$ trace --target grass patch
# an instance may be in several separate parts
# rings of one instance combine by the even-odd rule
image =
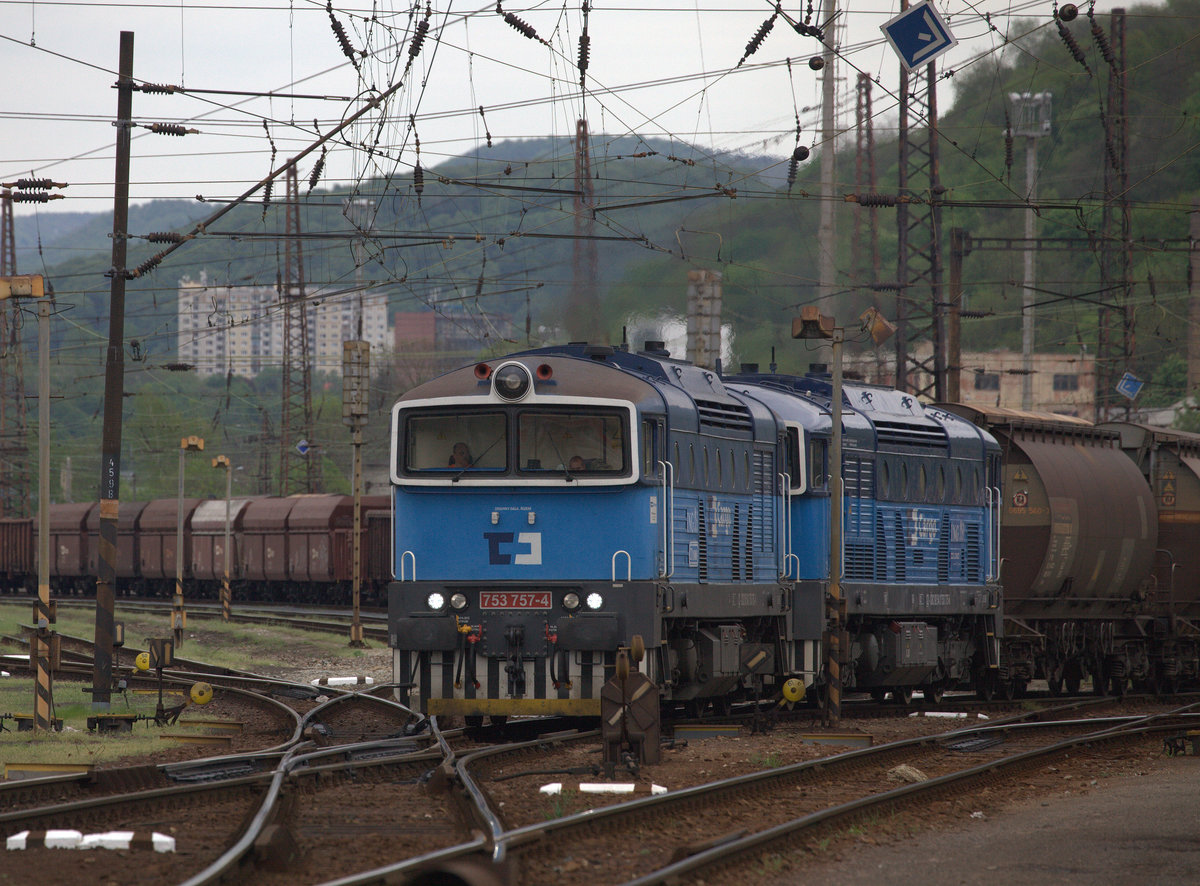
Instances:
[[[343,636],[275,625],[253,625],[223,622],[218,614],[210,618],[189,613],[184,645],[175,651],[179,657],[205,662],[215,669],[226,667],[266,674],[285,674],[313,668],[326,669],[331,676],[358,673],[365,651],[349,647],[349,633]],[[170,746],[159,737],[162,731],[151,719],[134,722],[132,733],[92,733],[87,730],[87,717],[95,715],[90,694],[83,691],[92,681],[60,677],[53,686],[54,716],[64,721],[63,733],[17,732],[14,719],[0,720],[0,763],[94,763],[135,756],[151,756]],[[116,601],[115,620],[124,623],[125,647],[117,652],[113,675],[130,671],[136,651],[147,648],[147,638],[171,638],[169,616],[136,612],[122,613],[120,599]],[[0,714],[34,714],[35,694],[33,677],[0,678]],[[33,596],[0,600],[0,635],[22,637],[22,626],[32,625]],[[94,637],[94,605],[61,607],[54,631],[91,641]],[[132,693],[112,693],[109,712],[154,715],[158,703],[157,693]],[[0,652],[27,655],[28,647],[7,643]],[[168,709],[183,699],[165,692],[163,702]],[[386,645],[374,642],[372,651],[386,653]]]
[[[781,753],[777,752],[772,752],[765,754],[755,754],[750,757],[750,763],[760,769],[766,769],[777,768],[781,766],[783,762],[783,757]]]
[[[261,625],[225,622],[217,615],[211,616],[189,613],[184,642],[175,652],[179,657],[205,662],[217,667],[252,671],[292,664],[299,660],[317,661],[344,659],[350,662],[363,657],[363,650],[349,648],[349,628],[345,636],[278,625]],[[120,653],[122,666],[129,664],[133,656],[129,650],[147,648],[147,638],[170,638],[172,634],[168,615],[156,616],[142,612],[122,613],[118,599],[114,619],[124,623],[125,650]],[[53,629],[59,633],[90,640],[94,638],[94,609],[89,607],[62,607]],[[28,603],[0,602],[0,634],[20,635],[22,625],[32,624],[32,597]]]
[[[134,721],[132,732],[101,734],[87,731],[87,718],[98,713],[92,709],[91,697],[80,682],[56,681],[53,687],[54,717],[63,721],[63,732],[18,732],[15,719],[0,720],[6,731],[0,732],[0,763],[11,765],[33,763],[73,763],[88,765],[130,756],[149,756],[162,750],[165,746],[160,737],[162,730],[154,725],[152,718],[157,708],[157,693],[141,693],[113,694],[110,713],[144,715],[151,719]],[[29,677],[0,679],[0,714],[33,714],[35,698],[34,680]],[[181,695],[164,693],[164,705],[169,707],[181,701]],[[184,728],[178,724],[171,731]]]
[[[562,818],[570,814],[576,797],[576,791],[566,789],[548,797],[548,806],[545,818],[549,820]]]

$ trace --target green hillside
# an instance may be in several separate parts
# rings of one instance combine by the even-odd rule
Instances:
[[[356,189],[306,185],[309,169],[301,170],[300,222],[307,293],[317,299],[362,282],[387,294],[391,311],[483,312],[508,318],[516,332],[479,341],[479,355],[566,339],[581,320],[575,269],[596,268],[596,339],[618,341],[633,318],[683,312],[688,270],[706,268],[724,274],[723,320],[733,330],[733,358],[800,371],[810,357],[789,338],[791,317],[816,295],[819,188],[816,154],[786,186],[787,157],[711,156],[689,145],[592,135],[591,228],[576,228],[573,138],[498,143],[415,174],[408,156],[395,175],[364,179]],[[1103,281],[1106,146],[1103,113],[1110,87],[1110,69],[1085,13],[1068,26],[1087,67],[1076,60],[1049,17],[1016,23],[994,40],[998,50],[941,77],[940,166],[944,250],[953,227],[979,238],[1024,236],[1024,138],[1005,144],[1009,92],[1051,92],[1054,100],[1051,133],[1038,141],[1039,236],[1083,240],[1081,248],[1043,253],[1038,260],[1037,349],[1095,351],[1099,305],[1118,303]],[[173,496],[180,435],[206,435],[210,451],[234,451],[243,492],[267,490],[279,424],[279,372],[271,370],[254,379],[198,378],[175,364],[175,292],[184,276],[221,285],[274,285],[285,263],[283,181],[266,206],[261,199],[235,209],[126,288],[125,497]],[[1163,5],[1129,7],[1126,18],[1128,192],[1133,249],[1128,304],[1134,354],[1128,367],[1152,382],[1144,396],[1152,403],[1181,397],[1188,310],[1187,253],[1179,249],[1200,191],[1200,73],[1197,50],[1200,0],[1172,0]],[[108,310],[111,218],[75,213],[38,220],[42,256],[32,269],[22,252],[21,270],[45,272],[58,294],[53,347],[55,497],[91,498],[98,461]],[[896,296],[869,287],[896,278],[896,210],[878,209],[879,272],[871,266],[868,211],[839,201],[836,248],[839,296],[824,307],[848,326],[871,303],[894,318]],[[1020,348],[1022,252],[978,250],[964,260],[964,349]],[[320,377],[314,381],[315,441],[324,448],[328,488],[348,490],[349,434],[340,422],[340,380]],[[212,204],[159,202],[132,211],[129,267],[138,267],[159,249],[143,239],[151,231],[186,231],[216,208]],[[401,367],[376,365],[367,459],[385,460],[388,408],[415,377]],[[874,95],[877,192],[896,193],[895,106],[879,87]],[[838,157],[839,193],[856,191],[852,130]],[[195,469],[196,493],[223,494],[219,471]],[[26,389],[32,391],[35,324],[27,313],[22,329],[27,344]],[[347,199],[366,201],[372,212],[355,227],[344,213]],[[594,265],[577,245],[580,232],[595,249]],[[58,484],[69,456],[73,485]],[[1097,15],[1095,23],[1109,35],[1111,16]],[[17,225],[20,242],[31,243],[22,218]],[[365,250],[365,263],[356,268],[356,247]]]

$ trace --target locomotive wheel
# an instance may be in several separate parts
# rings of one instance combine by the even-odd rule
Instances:
[[[690,719],[699,719],[703,718],[707,705],[707,699],[690,699],[684,702],[684,706],[685,716]]]
[[[1063,692],[1064,676],[1064,668],[1062,664],[1056,664],[1047,672],[1047,682],[1050,695],[1056,697],[1061,696]]]
[[[999,693],[1004,700],[1012,701],[1016,694],[1016,683],[1012,680],[1002,680],[999,685]]]
[[[1110,693],[1113,697],[1122,698],[1125,694],[1128,681],[1123,675],[1119,677],[1114,675],[1110,678],[1109,683]]]
[[[893,698],[896,703],[902,706],[907,706],[911,704],[913,691],[911,687],[904,687],[893,690]]]
[[[466,715],[464,718],[466,728],[469,730],[478,730],[482,728],[484,719],[483,715]]]
[[[877,703],[883,703],[887,694],[887,690],[880,688],[873,688],[871,691],[871,698]]]
[[[729,695],[715,696],[712,701],[714,715],[718,717],[727,717],[731,715],[732,700]]]
[[[924,699],[927,704],[937,705],[942,703],[944,695],[944,687],[940,684],[924,688]]]
[[[996,690],[996,680],[989,674],[984,673],[977,676],[976,683],[976,693],[977,697],[980,701],[989,702],[994,699]]]

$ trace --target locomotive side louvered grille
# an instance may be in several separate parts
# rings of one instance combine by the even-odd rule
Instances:
[[[937,572],[938,582],[943,583],[949,582],[950,560],[949,544],[950,540],[949,513],[943,512],[941,520],[938,541]]]
[[[877,512],[875,522],[876,526],[875,539],[875,581],[887,581],[887,536],[883,514]]]
[[[966,546],[965,553],[967,573],[965,577],[967,581],[982,581],[984,578],[982,566],[982,559],[980,526],[976,523],[968,523],[966,533]]]
[[[744,405],[737,403],[725,403],[696,399],[696,403],[698,412],[700,428],[711,430],[739,430],[748,432],[752,430],[752,421],[748,410]]]
[[[943,449],[948,446],[944,429],[940,426],[928,427],[918,427],[881,420],[874,421],[880,445],[899,445]]]
[[[754,454],[754,512],[758,516],[753,522],[754,551],[763,552],[773,551],[775,547],[772,534],[776,519],[775,506],[776,501],[775,490],[775,477],[773,461],[770,454],[758,450]]]
[[[847,542],[845,548],[845,575],[848,580],[858,580],[869,581],[874,577],[874,546],[869,542]]]

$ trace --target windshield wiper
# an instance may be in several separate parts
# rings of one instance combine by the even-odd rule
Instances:
[[[456,474],[452,479],[452,483],[457,483],[464,474],[469,470],[473,469],[478,462],[499,442],[505,438],[505,433],[502,432],[497,438],[482,451],[479,457],[473,460],[471,464],[465,467]]]

